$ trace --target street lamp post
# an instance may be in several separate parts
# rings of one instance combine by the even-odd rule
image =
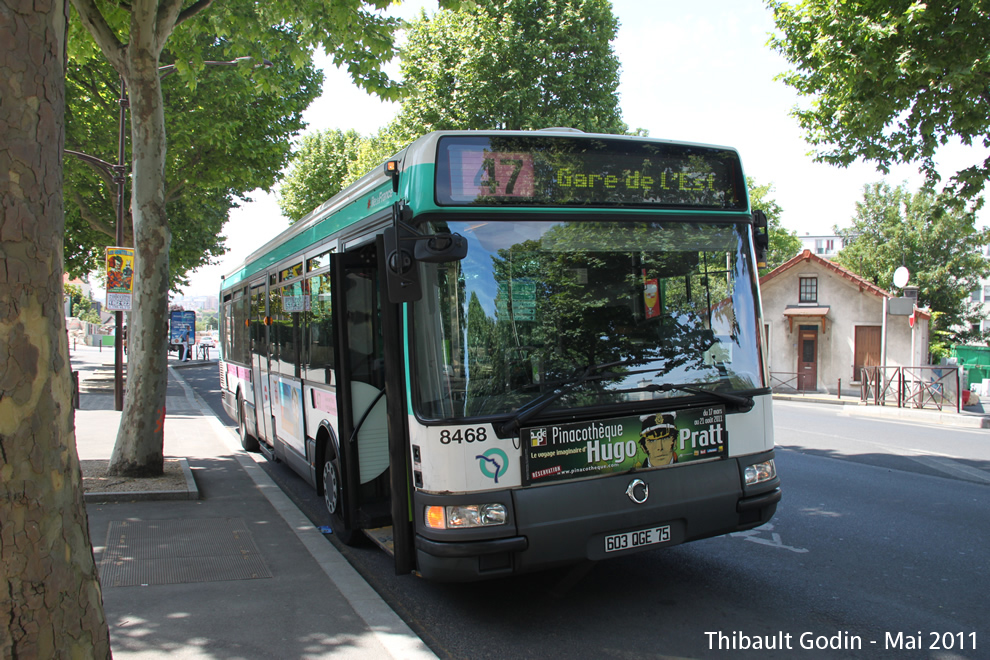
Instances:
[[[124,239],[123,222],[124,212],[125,174],[125,131],[126,113],[129,106],[125,82],[122,76],[120,82],[118,139],[118,159],[114,179],[117,187],[115,241],[116,246],[123,247]],[[115,314],[114,371],[114,391],[115,411],[123,411],[123,311],[117,310]]]
[[[115,244],[122,247],[124,242],[124,233],[123,224],[126,166],[125,162],[126,114],[129,103],[124,80],[121,76],[120,81],[118,136],[118,155],[117,164],[112,164],[87,154],[67,149],[65,153],[75,156],[101,170],[111,178],[117,188],[115,233]],[[114,372],[114,391],[115,411],[123,410],[123,379],[122,374],[123,352],[123,311],[115,311]]]
[[[125,159],[126,115],[129,104],[125,80],[120,76],[119,116],[118,129],[118,157],[116,166],[98,158],[79,152],[66,149],[65,153],[73,155],[105,172],[117,187],[115,240],[118,247],[123,247],[124,239],[123,225],[126,166]],[[123,411],[123,311],[115,311],[114,374],[114,398],[116,411]],[[228,61],[204,61],[206,66],[235,66],[243,61],[256,59],[248,56]],[[160,77],[164,78],[177,71],[174,64],[159,67]],[[265,58],[259,66],[271,67],[273,63]]]

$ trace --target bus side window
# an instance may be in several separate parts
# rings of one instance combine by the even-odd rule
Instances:
[[[247,323],[250,313],[249,297],[244,289],[235,292],[230,307],[230,323],[228,327],[228,334],[230,346],[227,359],[247,365],[250,361],[250,343],[247,337]]]
[[[366,271],[349,271],[346,275],[345,291],[347,310],[348,336],[352,374],[353,379],[371,384],[380,388],[384,386],[384,374],[379,310],[377,302],[377,283],[375,279],[375,272],[370,269]]]
[[[231,344],[229,334],[228,335],[231,325],[231,319],[230,317],[232,310],[231,294],[223,295],[223,300],[220,306],[220,312],[218,316],[220,344],[222,348],[221,354],[226,357],[227,361],[231,359]]]
[[[263,286],[252,288],[249,303],[249,341],[251,354],[267,359],[268,355],[268,344],[264,322],[265,316],[265,295]],[[267,361],[264,366],[267,370]]]
[[[331,277],[329,272],[312,277],[309,281],[310,291],[310,308],[306,323],[306,340],[308,352],[306,359],[306,378],[315,382],[333,384],[334,354],[334,337],[332,321],[331,295],[330,291]]]
[[[304,309],[304,300],[301,283],[296,282],[272,291],[270,306],[273,360],[278,365],[277,370],[285,376],[299,376],[302,313]]]

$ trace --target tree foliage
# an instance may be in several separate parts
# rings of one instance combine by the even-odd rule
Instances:
[[[414,135],[442,129],[531,129],[565,126],[592,132],[625,133],[618,102],[619,62],[612,49],[618,26],[609,0],[477,0],[470,9],[460,12],[439,12],[433,17],[424,16],[410,25],[401,55],[403,81],[411,90],[395,123]]]
[[[341,190],[353,163],[357,159],[362,140],[361,136],[354,130],[342,131],[337,128],[304,136],[298,151],[293,157],[293,169],[286,177],[280,189],[279,205],[282,213],[294,222],[300,219]]]
[[[930,189],[922,189],[912,195],[904,185],[894,188],[884,182],[864,186],[863,200],[856,205],[856,212],[851,228],[836,231],[847,245],[838,254],[834,261],[885,289],[892,288],[894,271],[903,264],[911,274],[910,284],[919,287],[919,306],[928,307],[934,312],[931,336],[934,340],[943,333],[947,333],[953,343],[964,343],[979,339],[979,317],[969,302],[971,292],[979,288],[980,278],[990,276],[990,263],[982,255],[981,249],[990,242],[990,229],[976,229],[974,215],[968,211],[946,207]]]
[[[772,196],[774,189],[773,184],[758,185],[752,178],[747,177],[747,182],[751,208],[755,210],[761,210],[766,214],[768,221],[769,246],[767,253],[766,268],[761,270],[761,275],[779,266],[800,252],[802,244],[796,233],[783,227],[781,221],[783,210]]]
[[[434,130],[534,129],[564,126],[597,133],[627,133],[618,103],[619,63],[611,47],[619,25],[607,0],[476,0],[459,11],[442,10],[429,17],[424,13],[406,26],[406,40],[400,51],[400,69],[405,93],[398,116],[374,135],[359,142],[344,186],[354,181],[421,135]],[[295,167],[284,183],[292,196],[323,201],[339,188],[314,186],[310,192],[305,168]]]
[[[69,298],[70,310],[70,316],[74,317],[87,322],[97,324],[102,323],[99,315],[93,307],[91,299],[87,296],[83,294],[81,287],[67,282],[64,286],[65,295]]]
[[[382,70],[381,63],[392,58],[394,21],[374,11],[387,5],[389,0],[273,0],[262,3],[244,0],[219,3],[212,0],[134,0],[128,3],[105,3],[98,0],[71,0],[82,24],[93,37],[92,42],[81,41],[72,56],[79,62],[101,55],[126,82],[130,101],[131,203],[135,256],[133,307],[130,320],[128,371],[136,377],[127,378],[124,409],[109,469],[112,474],[140,476],[162,474],[167,371],[166,352],[168,290],[171,284],[170,253],[174,233],[166,215],[170,188],[166,183],[166,126],[160,65],[174,64],[177,80],[194,89],[206,79],[206,61],[215,54],[203,52],[203,42],[216,43],[222,60],[250,56],[256,65],[266,58],[283,60],[297,69],[306,66],[311,48],[320,44],[338,66],[344,66],[359,85],[393,99],[398,89]],[[231,69],[252,78],[259,92],[283,93],[277,70],[259,69],[247,63]],[[219,123],[217,139],[237,139],[236,131],[228,124]],[[444,5],[456,4],[456,0],[439,0]]]
[[[819,161],[846,166],[860,158],[874,162],[885,173],[894,163],[918,163],[932,185],[939,180],[935,160],[936,150],[955,137],[964,144],[990,147],[990,94],[987,83],[990,78],[990,5],[983,0],[923,3],[917,0],[806,0],[796,5],[778,0],[767,0],[781,35],[771,38],[770,44],[796,68],[780,77],[812,102],[794,112],[810,143],[816,147]],[[983,189],[990,174],[990,157],[957,172],[949,184],[962,198],[975,198]]]
[[[269,190],[289,160],[291,137],[303,128],[302,112],[319,92],[322,76],[309,62],[297,69],[284,59],[271,64],[280,84],[279,93],[259,90],[253,79],[225,66],[210,66],[193,88],[170,76],[162,83],[169,148],[166,159],[166,208],[172,235],[169,259],[171,288],[184,283],[186,274],[225,252],[221,234],[230,209],[252,189]],[[69,272],[77,275],[101,269],[104,246],[114,244],[116,233],[116,186],[108,172],[69,156],[65,157],[67,218],[66,257]],[[104,60],[70,61],[67,79],[67,148],[117,163],[119,76]],[[223,45],[204,42],[201,49],[214,61],[223,61]],[[134,244],[130,208],[125,196],[125,246]],[[166,51],[162,60],[175,61],[175,57]],[[76,22],[78,37],[88,39]]]

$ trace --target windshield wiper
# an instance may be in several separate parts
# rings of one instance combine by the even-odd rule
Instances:
[[[641,363],[648,360],[636,359],[603,363],[589,366],[578,376],[572,380],[563,383],[551,391],[537,397],[518,409],[514,416],[501,424],[497,431],[500,436],[514,436],[524,424],[561,398],[585,382],[593,380],[606,380],[612,378],[622,378],[639,371],[629,372],[602,371],[613,367]],[[751,396],[739,395],[721,391],[705,389],[686,384],[663,383],[665,384],[652,384],[627,390],[618,390],[610,393],[635,392],[667,392],[676,390],[698,395],[709,395],[722,401],[736,405],[744,411],[749,411],[755,403]]]
[[[652,384],[642,387],[642,391],[658,392],[681,391],[698,395],[710,395],[723,401],[734,404],[747,411],[754,405],[754,397],[734,394],[717,390],[709,390],[685,384],[664,383],[662,384]]]
[[[737,404],[744,412],[751,409],[754,403],[753,398],[747,395],[737,395],[732,393],[705,389],[688,385],[666,383],[664,384],[649,384],[639,387],[609,391],[610,394],[620,394],[644,392],[666,392],[674,390],[686,392],[697,395],[710,395],[728,403]],[[597,378],[620,377],[627,374],[604,373],[595,377]]]
[[[526,422],[544,410],[551,404],[570,392],[583,383],[592,380],[599,380],[620,377],[627,375],[613,372],[595,373],[602,370],[617,366],[640,363],[649,360],[635,359],[603,363],[589,366],[575,379],[565,382],[551,391],[534,399],[518,409],[515,415],[500,426],[497,431],[500,436],[514,436]]]

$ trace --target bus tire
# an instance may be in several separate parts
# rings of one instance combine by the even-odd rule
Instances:
[[[250,452],[259,452],[260,448],[258,439],[249,433],[247,429],[245,410],[245,406],[242,394],[238,391],[237,399],[238,421],[238,433],[241,445],[244,450]]]
[[[334,535],[344,544],[350,546],[358,545],[362,537],[360,530],[346,526],[342,514],[344,488],[341,464],[337,457],[335,448],[332,441],[328,439],[326,443],[321,474],[321,482],[324,502],[330,517],[330,526]]]

